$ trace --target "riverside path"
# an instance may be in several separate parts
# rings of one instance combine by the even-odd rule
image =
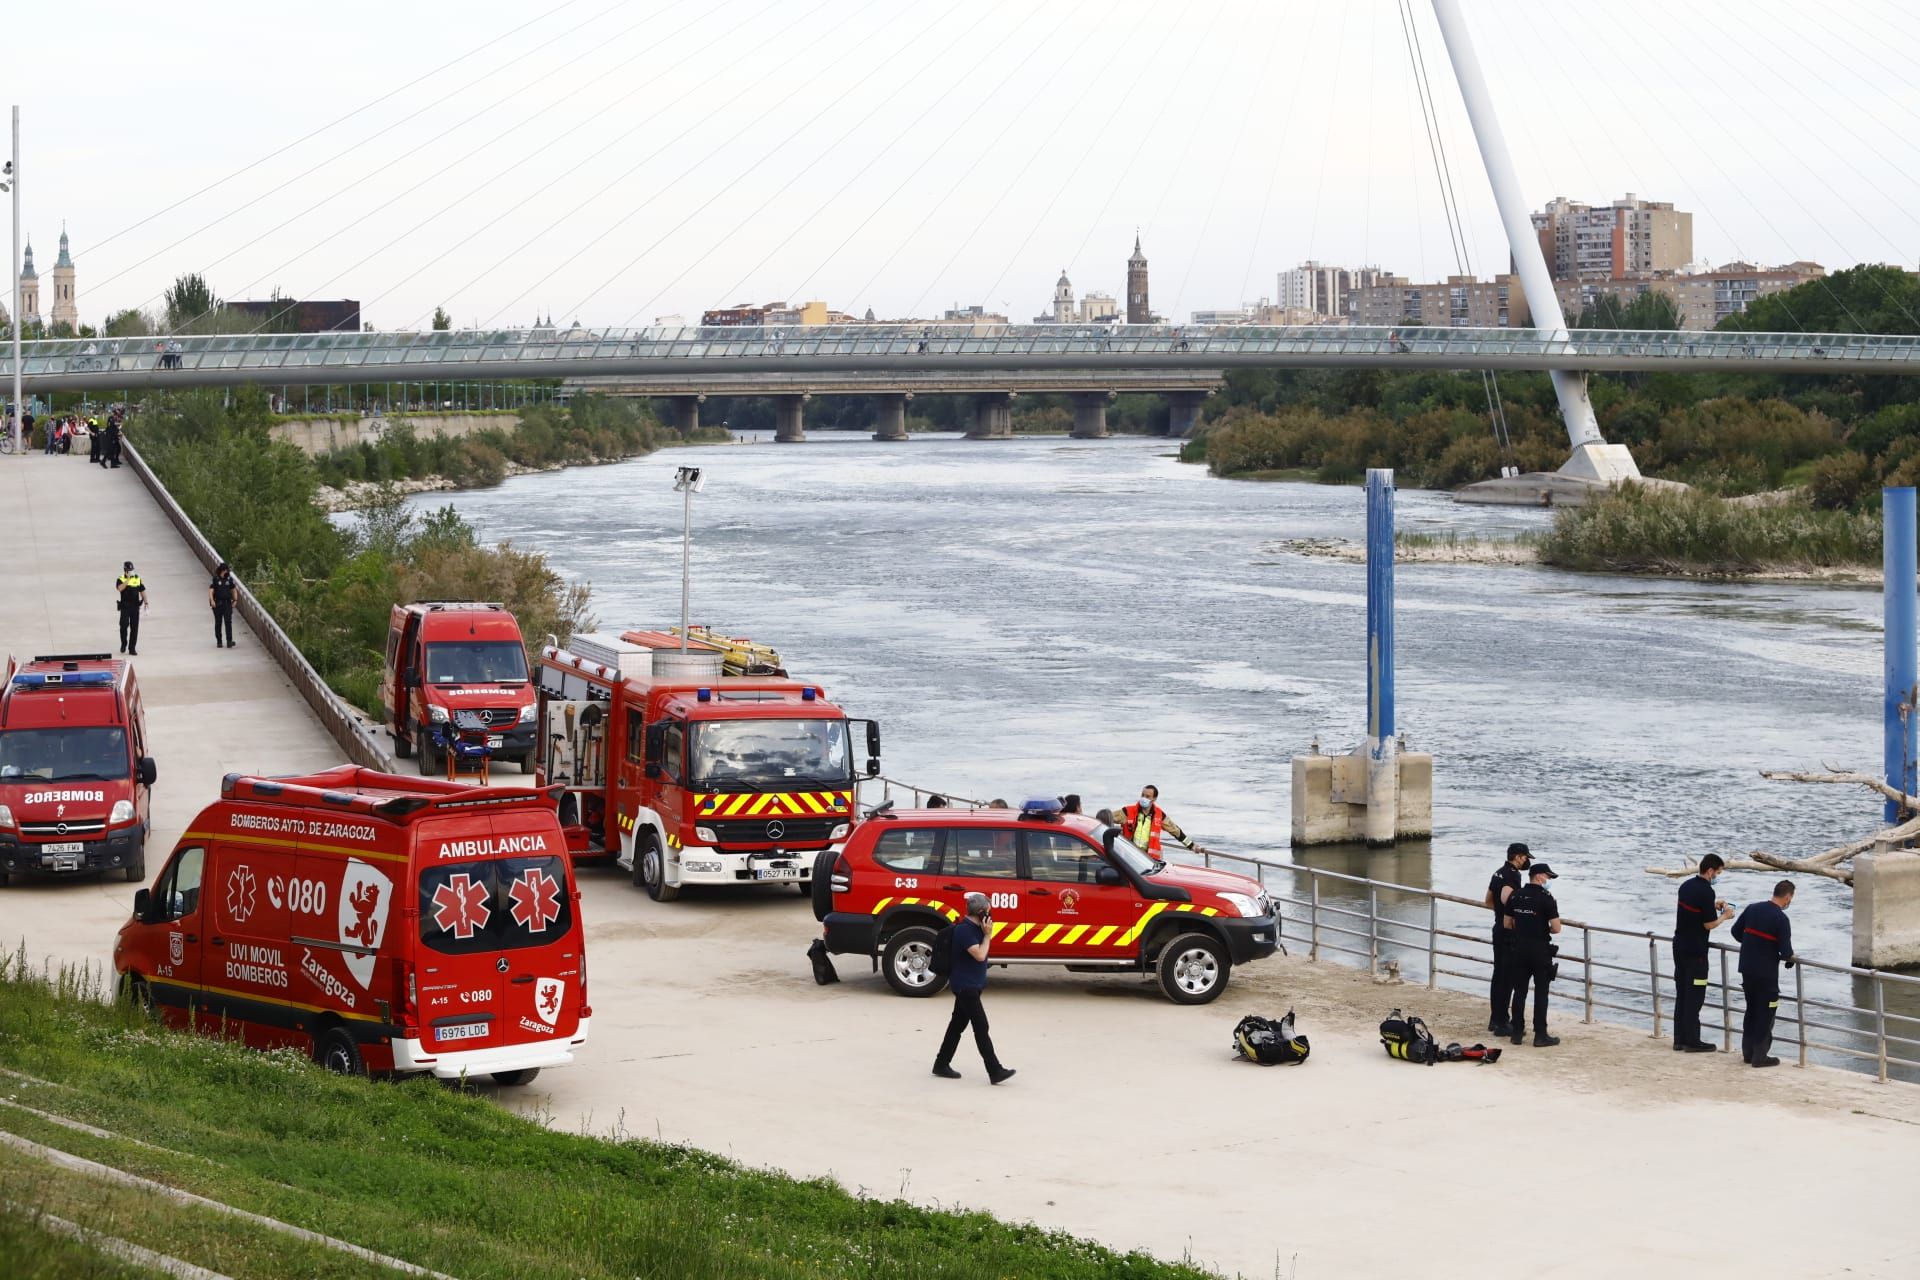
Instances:
[[[75,457],[32,453],[0,460],[0,653],[114,652],[118,640],[113,585],[124,561],[132,560],[148,586],[149,608],[141,626],[137,669],[158,776],[152,796],[146,867],[152,877],[195,812],[218,797],[222,775],[236,771],[280,774],[338,765],[343,754],[251,630],[236,616],[234,649],[214,647],[207,598],[208,574],[129,466],[108,471]],[[32,959],[110,967],[112,937],[128,913],[135,887],[118,878],[23,878],[0,890],[0,943],[10,948],[26,941]]]

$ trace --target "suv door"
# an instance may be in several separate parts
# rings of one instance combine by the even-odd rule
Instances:
[[[1061,959],[1110,959],[1131,955],[1134,939],[1122,942],[1143,908],[1129,883],[1102,884],[1098,872],[1110,866],[1102,851],[1070,830],[1030,829],[1023,832],[1026,877],[1025,896],[1035,928],[1029,942],[1042,954]]]
[[[953,895],[955,908],[965,914],[965,893],[978,892],[988,896],[994,920],[994,954],[1015,958],[1032,954],[1022,941],[1033,929],[1021,928],[1032,912],[1022,899],[1025,886],[1020,879],[1019,832],[1011,828],[956,826],[947,829],[941,861],[942,873],[938,878],[942,895]]]

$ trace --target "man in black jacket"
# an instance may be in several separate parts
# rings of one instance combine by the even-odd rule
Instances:
[[[1503,1036],[1511,1034],[1513,1028],[1510,1024],[1515,946],[1514,932],[1508,925],[1504,904],[1524,885],[1525,871],[1532,859],[1527,844],[1516,842],[1508,846],[1504,862],[1491,877],[1484,902],[1493,911],[1492,948],[1492,970],[1490,984],[1491,1013],[1489,1030],[1493,1035]]]
[[[1701,859],[1697,874],[1682,884],[1678,892],[1675,929],[1672,938],[1672,955],[1676,993],[1673,1047],[1675,1051],[1713,1052],[1715,1047],[1702,1040],[1699,1021],[1709,982],[1710,932],[1734,917],[1731,908],[1714,894],[1713,883],[1724,869],[1724,860],[1711,852]]]
[[[1742,1031],[1742,1059],[1756,1068],[1778,1066],[1779,1058],[1768,1055],[1779,1003],[1779,978],[1781,965],[1791,966],[1795,960],[1786,908],[1790,906],[1796,889],[1791,880],[1777,882],[1771,900],[1748,905],[1732,926],[1732,935],[1741,944],[1740,967],[1746,1007]]]
[[[237,585],[226,562],[222,561],[217,566],[216,572],[209,584],[209,601],[212,612],[216,647],[222,647],[224,630],[224,647],[234,647],[232,621]]]
[[[1554,947],[1551,938],[1562,929],[1557,903],[1545,884],[1558,876],[1547,863],[1532,863],[1529,869],[1529,882],[1511,895],[1504,908],[1515,932],[1510,1019],[1510,1041],[1517,1046],[1524,1041],[1526,999],[1530,982],[1534,993],[1533,1009],[1534,1047],[1552,1047],[1560,1042],[1547,1031],[1548,990],[1553,974]]]

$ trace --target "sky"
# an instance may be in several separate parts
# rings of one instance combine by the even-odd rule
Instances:
[[[63,223],[72,237],[82,320],[154,305],[178,274],[203,271],[222,297],[354,297],[377,329],[419,328],[443,305],[459,327],[528,324],[538,315],[599,326],[640,325],[736,302],[817,299],[857,315],[924,316],[975,302],[1020,321],[1045,311],[1063,268],[1078,291],[1121,294],[1136,233],[1150,262],[1153,309],[1173,319],[1274,295],[1276,272],[1310,258],[1436,280],[1458,269],[1412,67],[1424,62],[1469,268],[1504,270],[1507,245],[1428,0],[1408,0],[1417,41],[1410,53],[1398,0],[549,0],[277,5],[200,0],[189,7],[36,0],[48,22],[8,77],[22,114],[23,219],[44,282]],[[1915,263],[1920,249],[1920,12],[1887,0],[1462,0],[1529,204],[1561,195],[1603,204],[1630,191],[1693,211],[1697,260]]]

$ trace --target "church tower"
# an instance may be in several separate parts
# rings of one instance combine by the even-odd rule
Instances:
[[[1064,268],[1054,290],[1053,305],[1053,319],[1056,324],[1069,324],[1075,322],[1075,304],[1073,290]]]
[[[1142,252],[1139,237],[1137,232],[1133,252],[1127,263],[1127,324],[1146,324],[1152,321],[1148,290],[1148,264]]]
[[[50,325],[56,327],[64,323],[71,331],[78,331],[78,317],[75,290],[75,268],[69,252],[68,236],[63,225],[56,263],[51,273],[53,292],[49,316]]]
[[[20,278],[21,311],[24,325],[36,325],[40,324],[38,278],[34,265],[30,236],[26,243]]]

